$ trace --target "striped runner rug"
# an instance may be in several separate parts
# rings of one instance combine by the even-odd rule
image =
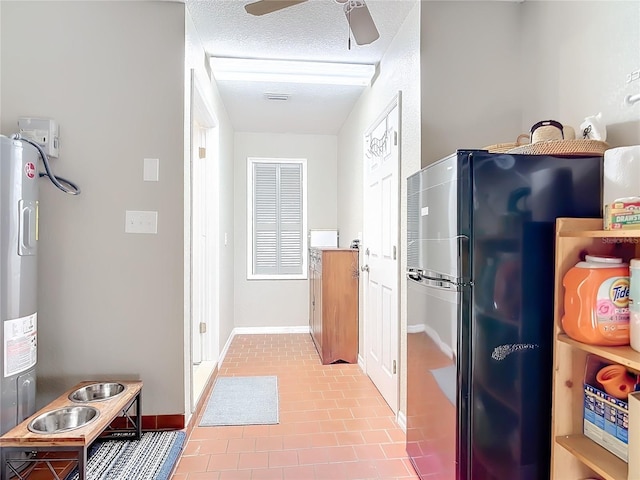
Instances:
[[[88,480],[168,480],[173,468],[181,453],[185,438],[185,431],[165,431],[161,432],[144,432],[140,440],[111,440],[95,443],[90,449],[86,470]],[[77,469],[68,476],[65,480],[79,480]]]

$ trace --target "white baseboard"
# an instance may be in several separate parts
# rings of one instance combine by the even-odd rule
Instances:
[[[218,368],[220,368],[225,358],[229,348],[234,336],[234,334],[233,329],[227,340],[220,354],[220,356],[218,362]]]
[[[357,358],[357,362],[362,372],[366,372],[366,367],[364,359],[359,353]]]
[[[271,334],[304,333],[308,333],[310,332],[308,324],[304,326],[294,326],[272,327],[235,327],[232,332],[232,336],[240,334]]]
[[[406,421],[407,421],[406,416],[403,411],[398,410],[396,420],[398,424],[401,428],[406,435],[407,424]]]
[[[240,334],[280,334],[303,333],[310,333],[309,325],[305,326],[294,326],[272,327],[235,327],[229,336],[222,350],[218,363],[219,367],[222,364],[234,337]]]
[[[407,328],[407,332],[408,334],[425,332],[425,328],[424,324],[420,324],[416,325],[408,325]]]

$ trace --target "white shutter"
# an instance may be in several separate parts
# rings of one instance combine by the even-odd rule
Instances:
[[[253,233],[253,273],[258,274],[277,274],[278,263],[277,258],[277,224],[278,220],[277,183],[278,168],[276,164],[268,163],[253,163],[253,203],[254,218]]]
[[[279,164],[280,170],[279,197],[280,203],[279,246],[280,274],[302,274],[302,247],[303,224],[302,179],[302,165],[298,163]]]
[[[303,197],[303,165],[298,162],[252,162],[253,172],[253,275],[303,275],[304,206]]]

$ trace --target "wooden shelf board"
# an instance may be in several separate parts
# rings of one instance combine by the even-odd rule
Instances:
[[[557,221],[557,236],[564,238],[627,238],[640,236],[640,229],[624,230],[603,230],[603,219],[587,219],[559,218]]]
[[[627,480],[628,474],[628,464],[584,435],[580,434],[564,436],[555,437],[556,442],[567,450],[584,464],[606,480]]]
[[[631,238],[640,236],[640,230],[585,230],[581,231],[568,231],[560,232],[559,236],[565,238],[569,237],[574,238]]]
[[[558,341],[587,352],[595,354],[607,359],[625,366],[634,370],[640,372],[640,353],[627,346],[608,347],[585,344],[572,339],[564,333],[560,333],[557,337]]]

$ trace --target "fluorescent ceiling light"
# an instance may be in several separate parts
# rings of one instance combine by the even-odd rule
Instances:
[[[210,64],[215,78],[220,81],[251,81],[262,82],[295,83],[338,85],[369,86],[375,71],[375,65],[316,62],[271,60],[212,57],[210,57]]]

